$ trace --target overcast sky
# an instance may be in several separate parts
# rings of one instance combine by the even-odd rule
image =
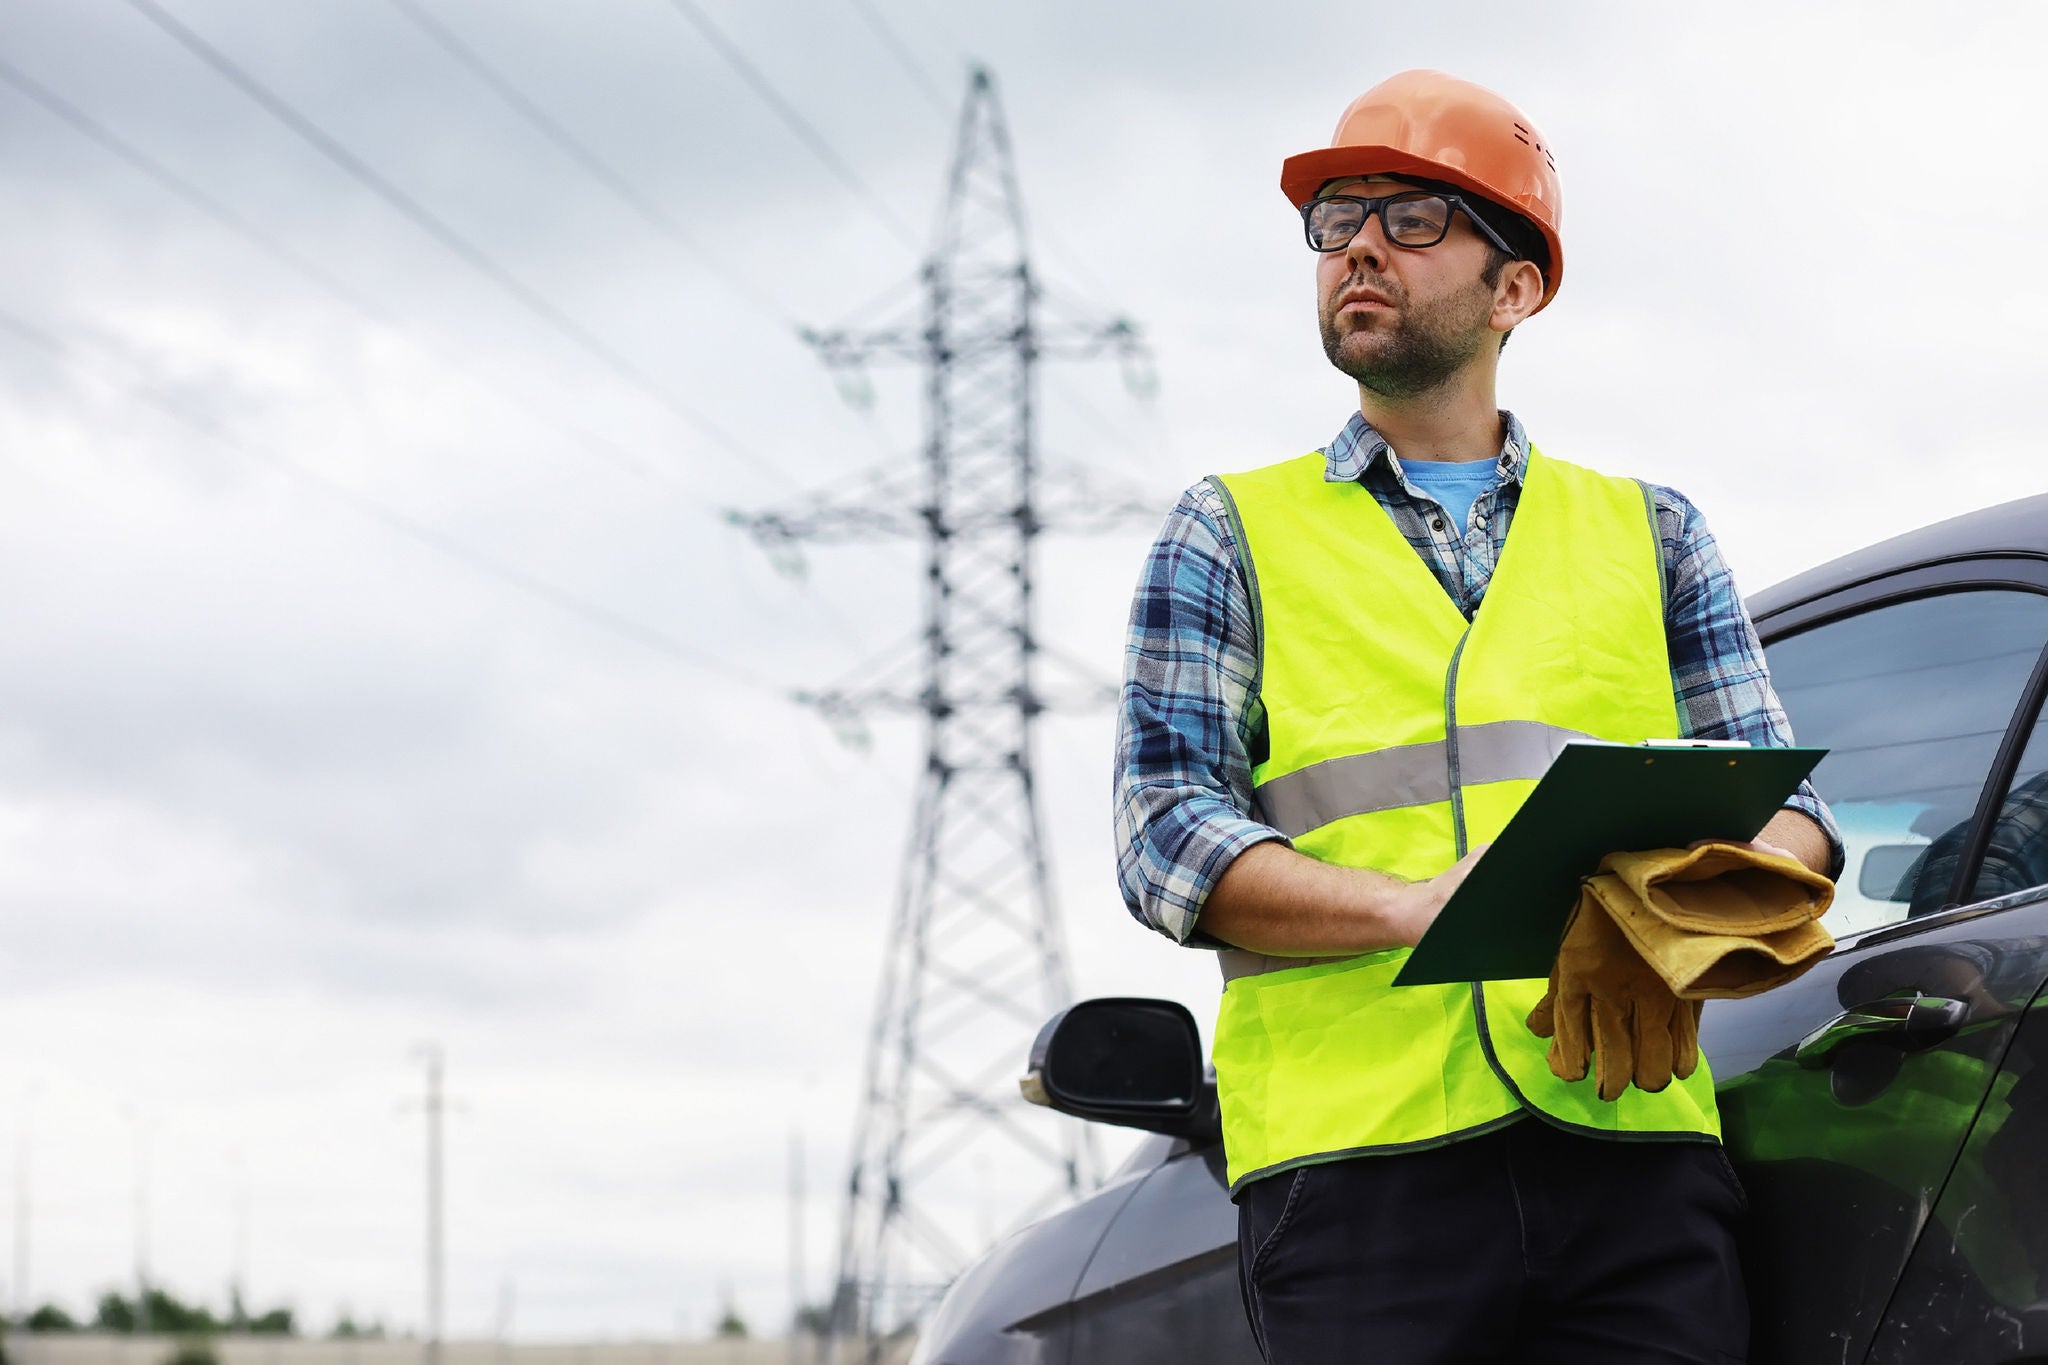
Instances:
[[[527,292],[524,302],[379,198],[122,0],[8,0],[0,20],[0,792],[0,1127],[31,1160],[31,1294],[78,1311],[132,1273],[141,1169],[152,1271],[180,1293],[220,1300],[245,1240],[249,1291],[323,1328],[343,1309],[405,1329],[420,1320],[420,1041],[449,1055],[450,1332],[560,1338],[705,1332],[725,1286],[759,1325],[787,1313],[785,1169],[793,1130],[807,1148],[810,1284],[824,1294],[861,1054],[920,737],[886,718],[860,750],[779,697],[888,654],[917,623],[911,549],[816,550],[791,578],[721,520],[722,508],[778,506],[916,450],[916,375],[877,371],[872,413],[847,406],[794,327],[875,320],[906,301],[942,185],[952,119],[849,0],[702,0],[707,12],[866,188],[856,194],[664,0],[414,0],[617,170],[663,230],[545,141],[389,0],[163,0],[176,16]],[[1395,69],[1438,65],[1501,89],[1557,149],[1567,199],[1563,293],[1507,350],[1501,397],[1555,455],[1680,486],[1707,511],[1746,590],[1924,521],[2048,488],[2039,451],[2044,181],[2036,94],[2048,12],[2036,4],[1129,5],[871,0],[910,60],[956,102],[972,57],[997,73],[1044,278],[1077,307],[1136,318],[1157,354],[1157,399],[1134,398],[1113,364],[1047,374],[1042,446],[1166,507],[1188,481],[1321,445],[1355,399],[1315,344],[1310,259],[1276,183],[1282,157],[1322,143],[1346,101]],[[1050,722],[1041,759],[1053,855],[1082,994],[1172,994],[1213,1015],[1214,965],[1133,927],[1114,887],[1107,801],[1108,715]],[[1045,633],[1107,676],[1116,672],[1124,607],[1154,521],[1044,554]],[[202,210],[22,92],[26,80],[204,198]]]

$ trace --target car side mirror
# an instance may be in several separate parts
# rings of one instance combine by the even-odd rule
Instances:
[[[1886,844],[1872,847],[1864,854],[1858,877],[1858,889],[1861,895],[1874,901],[1901,902],[1910,901],[1921,862],[1928,852],[1928,844]]]
[[[1220,1139],[1221,1131],[1214,1082],[1206,1077],[1200,1035],[1190,1011],[1175,1001],[1135,998],[1104,998],[1080,1002],[1052,1018],[1041,1030],[1031,1048],[1028,1072],[1019,1085],[1027,1100],[1082,1119],[1186,1138],[1200,1146]]]

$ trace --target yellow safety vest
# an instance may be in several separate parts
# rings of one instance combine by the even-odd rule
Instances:
[[[1259,814],[1311,857],[1415,879],[1431,877],[1499,833],[1564,743],[1579,737],[1631,743],[1680,733],[1664,632],[1662,565],[1653,504],[1645,487],[1530,452],[1515,518],[1481,608],[1470,622],[1363,484],[1326,482],[1321,452],[1246,473],[1211,478],[1229,508],[1257,622],[1269,751],[1251,772]],[[1291,960],[1230,951],[1213,1048],[1231,1187],[1296,1166],[1356,1155],[1432,1147],[1502,1126],[1526,1110],[1565,1128],[1636,1139],[1719,1139],[1709,1067],[1654,1094],[1631,1087],[1614,1103],[1600,1100],[1593,1080],[1559,1081],[1524,1020],[1547,986],[1543,979],[1395,988],[1389,984],[1410,951],[1399,947],[1343,959]]]

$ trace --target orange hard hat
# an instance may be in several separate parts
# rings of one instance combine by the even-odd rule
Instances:
[[[1520,111],[1493,91],[1438,71],[1412,70],[1393,75],[1353,101],[1341,117],[1330,146],[1286,158],[1280,184],[1291,205],[1305,205],[1329,179],[1370,174],[1405,175],[1446,182],[1522,216],[1542,235],[1550,256],[1544,271],[1545,291],[1539,310],[1556,295],[1562,272],[1561,189],[1555,163],[1544,139]]]

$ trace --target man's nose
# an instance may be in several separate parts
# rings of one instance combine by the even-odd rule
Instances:
[[[1368,267],[1376,274],[1383,274],[1392,251],[1384,235],[1380,214],[1375,213],[1368,216],[1345,249],[1346,260],[1354,274],[1362,264]]]

